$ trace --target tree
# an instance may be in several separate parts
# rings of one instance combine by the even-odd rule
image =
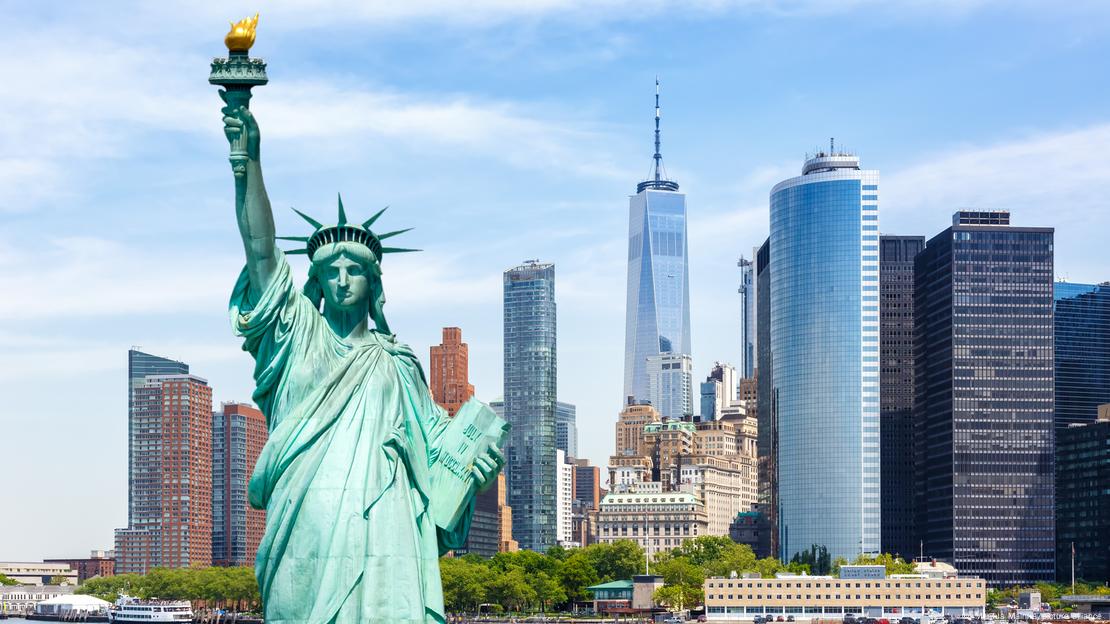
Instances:
[[[541,611],[546,611],[549,606],[553,606],[565,603],[567,599],[567,595],[560,583],[554,578],[543,572],[539,572],[531,576],[532,587],[536,594],[536,598],[539,603]]]
[[[17,585],[21,583],[12,578],[2,574],[0,574],[0,585]]]
[[[807,566],[810,573],[817,575],[826,575],[830,573],[832,565],[828,551],[826,547],[813,544],[809,550],[796,553],[791,560],[791,564],[803,564]]]
[[[440,560],[440,569],[445,605],[448,610],[455,611],[469,611],[477,609],[478,605],[487,601],[486,577],[490,572],[485,565],[464,559],[446,558]]]
[[[610,543],[598,544],[591,545],[584,549],[588,560],[596,571],[601,582],[629,579],[634,575],[642,573],[645,561],[644,552],[637,542],[629,540],[621,540]]]
[[[559,571],[559,580],[569,601],[585,601],[591,598],[586,588],[599,583],[600,579],[596,571],[589,561],[584,551],[577,550],[570,553]]]
[[[882,554],[873,556],[869,555],[861,555],[852,563],[855,565],[885,565],[887,574],[911,574],[915,572],[913,564],[905,561],[905,560],[889,553]]]
[[[487,600],[497,603],[507,610],[520,610],[527,605],[535,603],[537,599],[537,593],[528,582],[522,569],[516,568],[496,575],[487,585]]]
[[[665,585],[654,592],[653,599],[658,603],[675,610],[681,611],[699,604],[703,601],[703,594],[701,588],[693,588],[688,586],[678,585]]]

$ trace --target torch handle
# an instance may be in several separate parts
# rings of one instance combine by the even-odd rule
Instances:
[[[239,85],[228,85],[226,88],[226,95],[225,97],[228,108],[233,111],[237,111],[240,107],[249,108],[249,103],[252,94],[249,87],[243,87]],[[245,161],[249,158],[248,145],[249,138],[245,128],[235,140],[231,142],[230,157],[234,168],[238,161]]]

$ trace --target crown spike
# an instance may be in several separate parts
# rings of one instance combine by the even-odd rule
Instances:
[[[303,242],[307,243],[310,237],[295,236],[275,236],[276,239],[280,240],[284,240],[298,242]]]
[[[377,239],[381,240],[405,233],[415,228],[406,228],[401,230],[393,231],[377,235]]]
[[[394,253],[417,252],[424,250],[418,249],[401,248],[389,247],[382,247],[382,253]]]
[[[365,229],[369,229],[372,224],[387,210],[388,210],[389,206],[386,206],[371,217],[366,221],[361,226]]]
[[[338,201],[338,225],[341,226],[345,225],[347,222],[347,217],[344,208],[341,196],[342,195],[337,193]]]
[[[295,208],[291,207],[291,209],[304,219],[307,222],[315,228],[319,229],[323,227],[323,224],[319,222]]]
[[[286,255],[308,255],[308,248],[301,248],[303,249],[283,250]]]

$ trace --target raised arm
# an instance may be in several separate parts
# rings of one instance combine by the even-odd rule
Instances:
[[[259,156],[260,136],[257,123],[249,109],[244,106],[233,107],[229,105],[222,108],[225,133],[233,148],[240,139],[245,138],[246,156],[233,151],[231,159],[235,180],[235,204],[237,220],[244,247],[252,297],[260,295],[272,278],[278,268],[273,215],[263,180]],[[225,92],[221,90],[220,95],[228,103]]]

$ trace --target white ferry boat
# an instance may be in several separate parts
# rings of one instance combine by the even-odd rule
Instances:
[[[192,622],[193,616],[190,601],[150,600],[142,600],[122,594],[108,613],[109,622],[128,623],[135,623],[142,622],[147,623]]]

